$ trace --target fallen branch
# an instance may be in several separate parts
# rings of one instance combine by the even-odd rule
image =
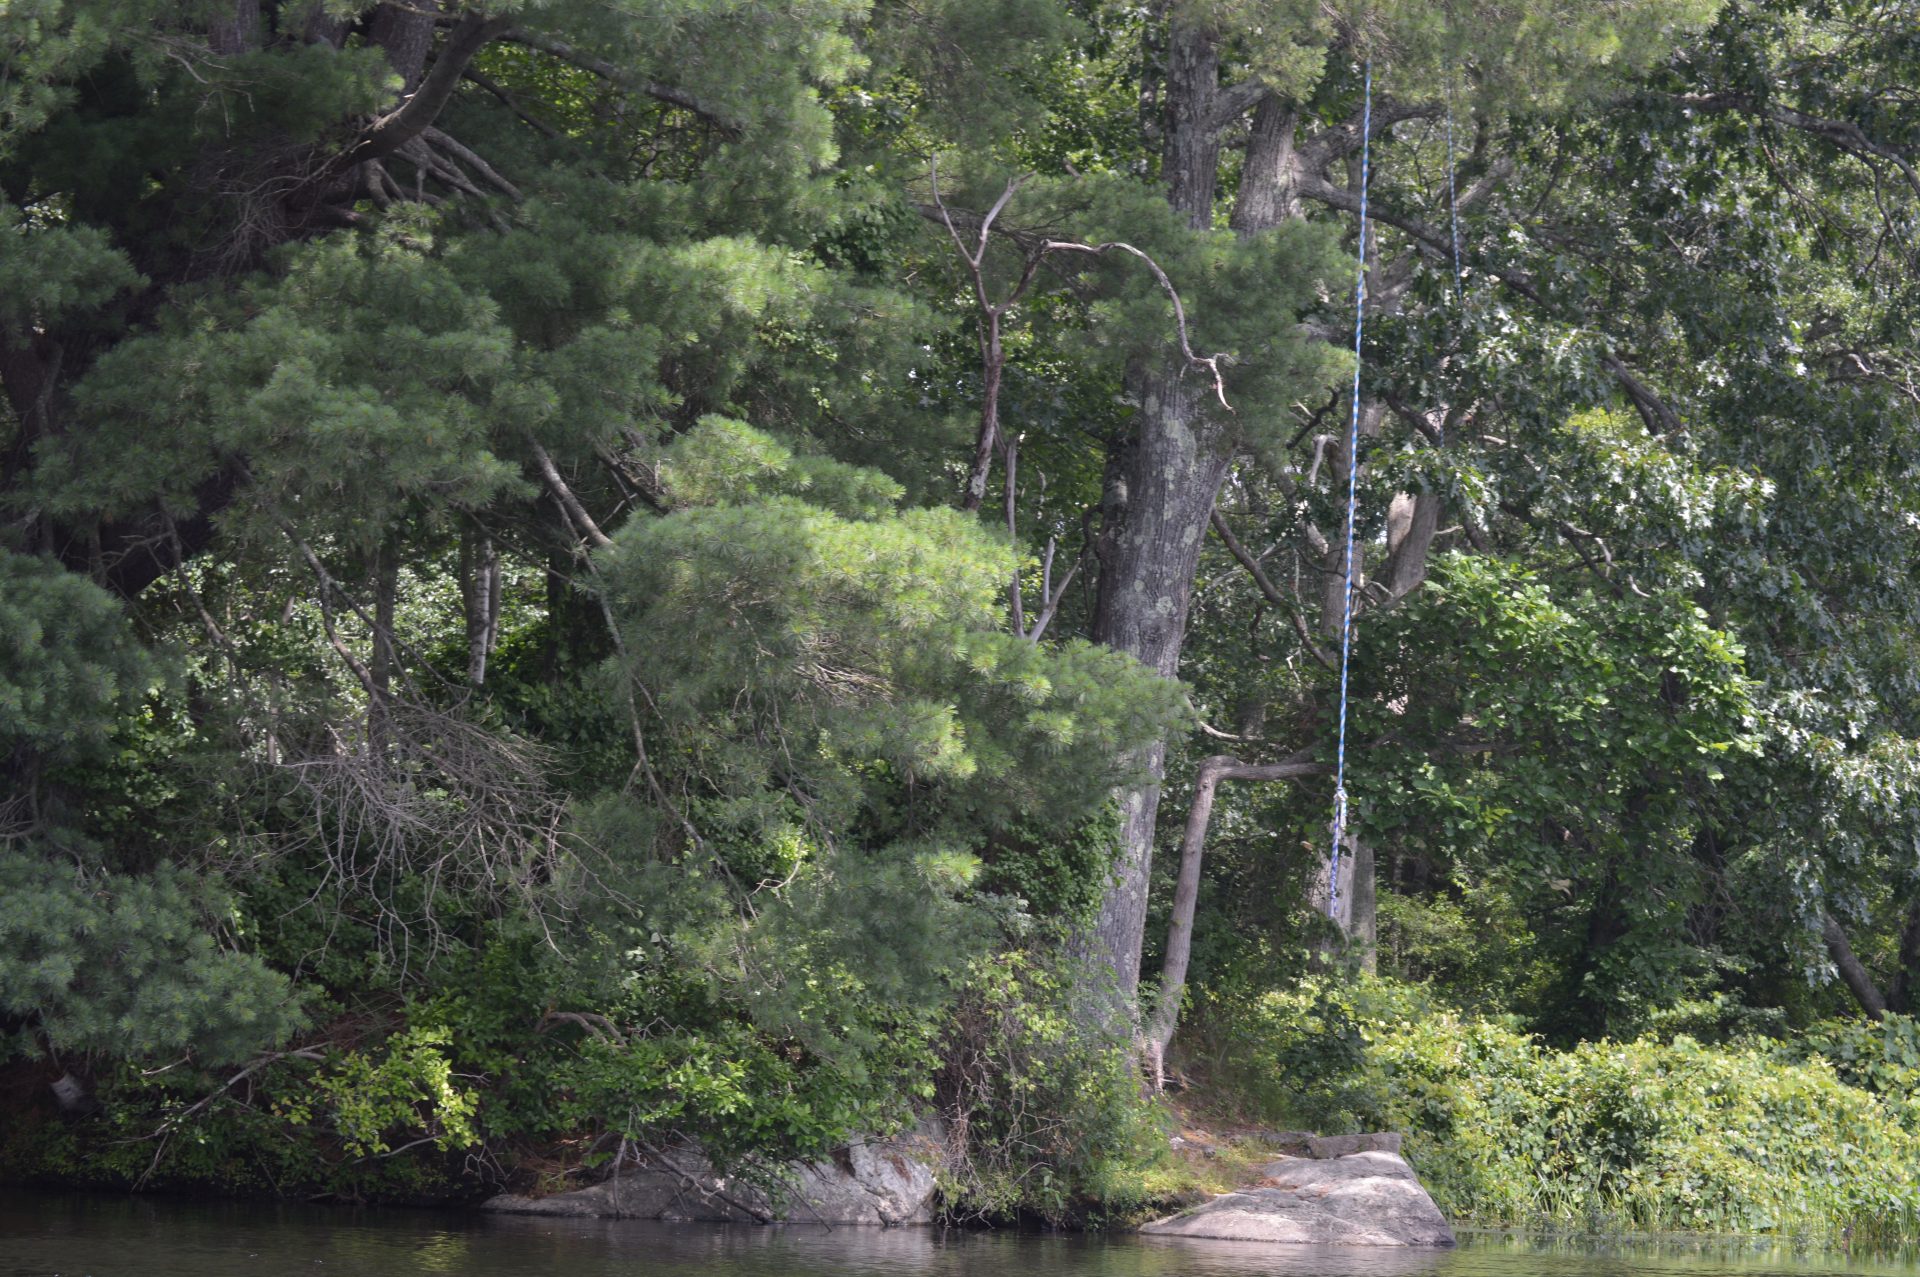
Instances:
[[[659,1165],[681,1180],[685,1186],[700,1196],[703,1201],[718,1200],[723,1204],[748,1216],[759,1223],[766,1224],[775,1222],[772,1214],[734,1198],[716,1185],[707,1185],[681,1167],[649,1141],[636,1137],[634,1141],[651,1154]]]
[[[561,475],[551,456],[542,445],[529,436],[527,441],[537,466],[551,491],[579,532],[598,549],[610,546],[613,542],[598,526]]]
[[[187,1121],[207,1108],[233,1088],[273,1064],[286,1059],[295,1058],[318,1062],[324,1060],[323,1049],[329,1044],[321,1043],[314,1046],[264,1055],[249,1063],[196,1103],[166,1119],[141,1140],[158,1140],[159,1144],[148,1166],[132,1185],[134,1191],[140,1191],[156,1171],[172,1133]]]

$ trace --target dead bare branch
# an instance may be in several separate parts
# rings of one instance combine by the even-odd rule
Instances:
[[[1216,509],[1211,516],[1211,526],[1234,558],[1248,571],[1262,595],[1288,614],[1304,647],[1316,661],[1329,670],[1339,668],[1334,658],[1316,643],[1303,613],[1292,596],[1280,590],[1266,574],[1262,565],[1237,538],[1221,513]]]
[[[579,532],[596,547],[610,546],[612,542],[587,511],[560,473],[551,456],[541,444],[529,436],[527,441],[537,466],[551,491]]]

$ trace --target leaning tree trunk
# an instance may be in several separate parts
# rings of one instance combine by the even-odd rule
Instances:
[[[1325,765],[1310,761],[1311,750],[1275,763],[1248,763],[1230,756],[1214,756],[1203,761],[1196,772],[1194,792],[1183,837],[1160,982],[1152,1012],[1147,1016],[1140,1036],[1151,1084],[1156,1092],[1164,1087],[1166,1052],[1178,1021],[1191,954],[1191,945],[1207,834],[1218,784],[1227,780],[1272,781],[1325,773]]]
[[[1821,918],[1823,939],[1839,975],[1869,1019],[1882,1020],[1888,1012],[1887,1001],[1864,965],[1857,957],[1843,928],[1831,913],[1823,913]]]

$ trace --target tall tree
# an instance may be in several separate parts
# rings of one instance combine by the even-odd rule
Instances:
[[[1678,35],[1702,23],[1712,6],[1535,6],[1512,12],[1436,12],[1425,6],[1379,6],[1328,14],[1316,7],[1278,13],[1213,3],[1168,3],[1151,8],[1142,25],[1141,127],[1158,143],[1156,186],[1184,236],[1201,241],[1227,233],[1255,242],[1321,216],[1355,214],[1363,116],[1382,138],[1398,126],[1445,116],[1458,88],[1458,126],[1480,138],[1467,202],[1481,199],[1511,172],[1515,158],[1503,152],[1509,108],[1515,101],[1579,98],[1669,51]],[[1129,363],[1125,385],[1136,416],[1106,457],[1091,634],[1170,679],[1179,673],[1195,572],[1221,487],[1238,459],[1274,450],[1280,410],[1313,380],[1311,342],[1332,336],[1336,325],[1303,330],[1271,311],[1266,350],[1240,349],[1224,395],[1216,395],[1185,358],[1144,348]],[[1115,875],[1085,949],[1126,1000],[1138,986],[1165,746],[1151,745],[1143,761],[1154,782],[1127,793]],[[1415,259],[1447,251],[1445,236],[1422,219],[1404,214],[1385,218],[1406,236],[1404,252],[1377,267],[1371,305],[1390,313],[1411,281]],[[1396,560],[1379,573],[1403,595],[1422,579],[1442,496],[1412,496],[1409,533],[1396,538]],[[1369,116],[1358,102],[1362,64],[1373,65],[1382,88]],[[1340,538],[1309,522],[1300,531],[1327,556],[1344,553]],[[1343,563],[1323,562],[1330,616]],[[1240,151],[1234,185],[1223,191],[1223,162],[1230,149]],[[1360,462],[1332,446],[1335,478]],[[1437,422],[1462,404],[1416,408]],[[1373,434],[1385,410],[1376,403],[1362,411]],[[1205,322],[1205,293],[1189,303]]]

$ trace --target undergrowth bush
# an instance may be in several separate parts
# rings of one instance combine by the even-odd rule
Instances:
[[[1449,1217],[1477,1224],[1789,1234],[1888,1245],[1920,1241],[1920,1043],[1911,1020],[1895,1017],[1874,1026],[1831,1024],[1788,1039],[1751,1038],[1710,1046],[1686,1036],[1552,1048],[1501,1020],[1469,1017],[1434,1003],[1417,989],[1381,982],[1337,986],[1312,980],[1291,991],[1264,994],[1224,1011],[1230,1025],[1218,1081],[1247,1095],[1272,1120],[1329,1130],[1390,1129],[1405,1131],[1407,1154]]]
[[[936,1095],[952,1153],[942,1187],[949,1215],[999,1221],[1036,1218],[1050,1224],[1073,1223],[1094,1226],[1127,1220],[1156,1197],[1155,1173],[1168,1156],[1163,1111],[1143,1095],[1125,1036],[1101,1032],[1099,1015],[1076,1001],[1076,984],[1060,961],[1017,949],[979,960],[972,969],[941,1047]]]

